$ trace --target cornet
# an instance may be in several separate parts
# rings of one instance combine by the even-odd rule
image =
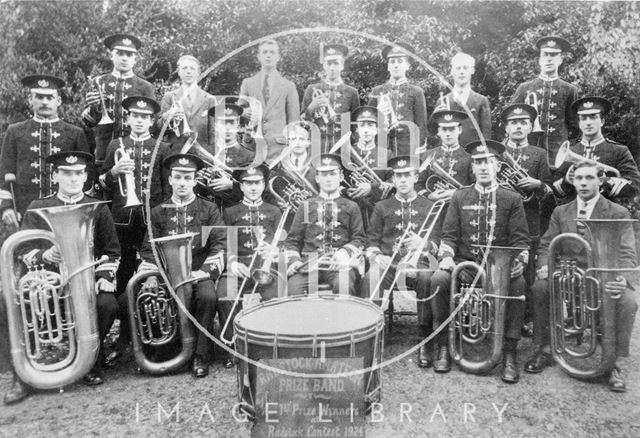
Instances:
[[[180,128],[180,124],[183,123],[183,128],[182,135],[190,135],[192,131],[189,126],[184,112],[184,108],[181,101],[175,99],[175,96],[172,96],[172,104],[169,110],[168,115],[170,121],[169,124],[170,128],[175,132],[176,137],[181,137]],[[181,120],[174,119],[174,115],[179,112],[183,112],[183,116]]]
[[[320,109],[321,114],[323,119],[325,123],[329,123],[329,121],[334,119],[338,116],[336,112],[331,105],[323,105]],[[319,99],[326,96],[328,99],[328,97],[324,91],[318,88],[313,88],[312,99]]]
[[[104,93],[104,84],[100,82],[99,76],[94,79],[96,80],[90,80],[93,85],[92,89],[93,88],[97,89],[100,96],[101,114],[101,118],[97,125],[102,125],[113,124],[114,120],[109,116],[106,105]]]
[[[124,175],[119,175],[118,179],[120,192],[122,197],[126,198],[125,208],[140,206],[142,203],[137,196],[135,190],[135,182],[133,173],[127,173]],[[114,159],[116,164],[124,159],[130,160],[130,157],[124,146],[122,138],[119,138],[120,146],[115,150]]]
[[[388,119],[385,119],[387,123],[389,130],[393,129],[397,127],[399,123],[397,116],[393,108],[392,100],[389,93],[382,93],[380,96],[380,103],[386,102],[390,108],[388,114]],[[379,109],[380,104],[378,108]]]
[[[526,97],[525,99],[525,103],[535,108],[535,109],[538,114],[536,118],[533,123],[533,128],[532,133],[538,133],[543,132],[539,121],[540,107],[537,95],[534,91],[527,91]]]
[[[439,111],[450,111],[451,109],[450,104],[450,100],[448,96],[444,96],[442,91],[441,93],[440,91],[440,97],[438,98],[434,112]]]

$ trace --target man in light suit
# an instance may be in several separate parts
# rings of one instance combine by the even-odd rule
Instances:
[[[197,133],[197,141],[213,154],[213,138],[210,134],[210,128],[208,110],[217,104],[215,97],[200,88],[198,84],[201,68],[199,61],[191,55],[184,55],[178,59],[178,74],[182,83],[178,89],[167,92],[161,100],[161,117],[156,121],[160,130],[169,117],[173,119],[172,124],[177,124],[176,129],[166,129],[166,140],[171,146],[172,152],[179,152],[189,136],[184,134],[185,122],[193,133]],[[169,111],[175,103],[174,111]]]
[[[260,127],[262,136],[266,142],[268,163],[278,156],[286,145],[287,141],[283,133],[286,124],[299,120],[300,112],[299,98],[295,85],[290,81],[284,78],[277,70],[277,64],[280,59],[280,52],[278,43],[274,40],[265,40],[258,47],[257,57],[262,69],[255,75],[242,81],[240,90],[241,104],[245,108],[244,117],[249,118],[254,126]],[[259,138],[260,128],[255,135]],[[259,148],[261,142],[256,138]],[[259,108],[256,102],[260,103]]]
[[[548,258],[557,254],[549,254],[549,245],[553,238],[564,233],[577,233],[589,241],[592,239],[587,227],[580,219],[630,219],[630,214],[625,208],[607,199],[600,194],[600,188],[603,183],[603,172],[593,163],[582,162],[575,166],[573,183],[578,197],[569,203],[559,206],[553,211],[548,229],[542,238],[538,249],[537,270],[537,279],[531,288],[534,311],[534,342],[538,347],[535,353],[525,365],[525,371],[532,373],[539,373],[553,362],[550,346],[550,304],[548,279],[555,274],[548,271]],[[629,355],[629,345],[633,324],[638,306],[634,298],[635,292],[630,282],[631,276],[619,274],[614,281],[606,281],[603,285],[603,294],[609,295],[615,302],[615,351],[617,362],[608,379],[608,387],[615,392],[625,392],[626,386],[620,367],[620,359]],[[616,237],[619,238],[619,252],[616,256],[616,268],[634,268],[637,263],[632,225],[628,223]],[[563,242],[560,248],[559,255],[564,259],[575,260],[578,268],[585,269],[587,264],[583,246],[571,242]]]

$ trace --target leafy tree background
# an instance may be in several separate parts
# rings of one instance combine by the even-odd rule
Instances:
[[[562,35],[574,46],[561,67],[561,77],[580,86],[582,95],[601,95],[611,99],[614,108],[605,125],[606,136],[628,146],[636,158],[640,153],[637,118],[640,108],[639,68],[640,36],[640,6],[634,2],[539,2],[376,0],[318,0],[312,3],[298,0],[219,0],[215,1],[175,0],[135,1],[131,0],[105,0],[101,1],[51,1],[29,2],[8,1],[0,5],[0,53],[4,54],[0,69],[0,133],[4,133],[7,125],[30,116],[25,93],[18,80],[25,75],[42,72],[58,75],[67,81],[62,117],[79,125],[88,75],[110,71],[110,65],[102,39],[111,33],[126,32],[138,35],[144,42],[136,72],[158,84],[159,98],[161,82],[175,80],[175,61],[181,54],[190,53],[198,57],[206,68],[231,51],[255,39],[276,32],[297,28],[323,26],[356,30],[392,40],[406,41],[414,46],[418,55],[443,74],[447,75],[449,58],[461,49],[477,58],[473,87],[489,97],[493,107],[494,137],[501,138],[501,128],[497,123],[499,111],[509,100],[517,85],[537,74],[536,38],[550,34]],[[366,39],[342,34],[313,33],[280,38],[284,54],[279,70],[296,83],[300,96],[310,82],[319,80],[318,45],[320,41],[345,43],[352,49],[345,72],[347,82],[356,84],[364,101],[371,88],[387,79],[386,67],[380,56],[381,45]],[[203,78],[202,85],[213,94],[237,94],[242,79],[254,73],[258,66],[252,49],[238,54]],[[446,90],[434,75],[419,66],[413,66],[409,76],[424,89],[430,113],[440,92]]]

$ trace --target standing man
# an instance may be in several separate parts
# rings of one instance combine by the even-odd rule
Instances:
[[[198,157],[186,154],[175,154],[163,160],[163,165],[170,173],[168,180],[173,194],[161,204],[154,207],[151,213],[151,222],[154,239],[178,234],[195,233],[192,245],[191,277],[199,280],[192,288],[193,297],[191,309],[198,323],[207,328],[212,328],[216,310],[217,297],[214,283],[221,275],[224,264],[224,231],[214,228],[224,226],[218,207],[214,204],[196,196],[194,190],[196,183],[195,173],[205,165]],[[201,378],[207,376],[212,345],[204,332],[198,330],[192,368],[192,372],[195,377]],[[150,236],[146,233],[141,255],[143,260],[138,271],[157,269],[149,240]],[[152,289],[157,288],[157,277],[149,277],[143,286]],[[204,227],[213,227],[204,241]]]
[[[95,287],[100,348],[97,360],[90,372],[83,379],[83,383],[90,386],[103,384],[102,368],[104,360],[104,339],[108,333],[117,313],[117,303],[114,294],[116,288],[114,282],[120,256],[119,245],[111,215],[106,205],[100,205],[95,212],[95,226],[93,232],[93,246],[94,258],[98,260],[105,256],[107,258],[95,267]],[[82,190],[88,176],[87,169],[93,158],[88,152],[76,151],[65,151],[48,156],[45,161],[53,166],[52,180],[58,186],[54,195],[35,200],[29,204],[28,210],[60,206],[92,203],[98,201],[85,195]],[[45,248],[33,248],[22,255],[22,260],[29,267],[35,269],[43,266],[48,270],[57,270],[62,260],[58,245]],[[5,404],[17,403],[29,395],[32,389],[14,375],[14,384],[4,399]],[[50,230],[48,224],[37,214],[27,210],[21,229],[35,229]]]
[[[510,103],[524,103],[534,106],[537,112],[541,133],[537,141],[531,141],[532,145],[540,147],[546,151],[549,165],[553,170],[556,155],[560,145],[575,133],[577,126],[575,114],[571,110],[571,105],[578,97],[579,88],[559,78],[558,71],[563,61],[563,52],[570,51],[570,45],[565,39],[555,36],[549,36],[539,39],[536,43],[536,47],[539,51],[539,62],[540,72],[538,77],[518,85]]]
[[[488,139],[485,146],[480,140],[466,146],[472,158],[472,168],[476,181],[474,185],[457,190],[451,199],[443,225],[439,254],[440,263],[439,268],[431,277],[431,294],[436,295],[433,301],[434,326],[438,326],[450,315],[450,293],[458,293],[450,290],[452,271],[458,263],[468,260],[480,263],[484,256],[478,246],[529,247],[529,236],[525,214],[521,198],[517,193],[499,186],[496,180],[496,173],[498,169],[498,155],[504,151],[504,145]],[[502,380],[508,383],[515,383],[520,379],[516,356],[517,343],[521,336],[521,329],[523,324],[524,302],[510,298],[506,304],[505,315]],[[523,295],[525,285],[523,272],[528,260],[528,250],[523,250],[514,261],[511,270],[511,280],[509,288],[509,296],[515,297]],[[435,372],[449,372],[451,367],[448,345],[448,333],[446,329],[438,335],[437,340],[439,346],[437,359],[434,365]],[[476,273],[472,270],[464,269],[459,273],[459,278],[462,283],[472,283]]]
[[[383,48],[382,55],[386,62],[390,77],[386,83],[373,88],[369,105],[375,107],[385,115],[388,127],[387,146],[392,156],[415,154],[417,148],[423,145],[426,135],[426,126],[427,114],[424,93],[420,87],[410,84],[407,78],[407,73],[411,66],[408,53],[414,53],[413,47],[405,43],[396,43]],[[412,136],[410,126],[407,122],[414,124],[418,131],[414,133],[417,137]],[[380,138],[377,143],[382,143]]]
[[[283,135],[284,128],[288,123],[299,120],[300,114],[299,98],[295,85],[290,81],[284,78],[277,70],[277,65],[281,55],[278,43],[274,40],[265,40],[259,44],[257,57],[261,67],[260,72],[252,77],[243,80],[241,86],[239,94],[241,99],[245,97],[253,98],[252,100],[261,103],[259,108],[254,107],[251,100],[245,99],[242,106],[246,108],[243,115],[251,120],[252,125],[260,127],[259,131],[266,142],[268,163],[278,156],[286,144],[286,139]]]
[[[395,195],[376,204],[372,214],[369,229],[367,230],[368,244],[366,255],[370,263],[370,267],[363,280],[361,290],[361,297],[370,298],[373,293],[378,293],[382,299],[383,294],[390,286],[397,274],[398,262],[412,257],[416,252],[437,254],[439,239],[439,228],[435,228],[428,241],[423,243],[424,234],[419,234],[420,229],[431,210],[433,202],[418,195],[414,186],[418,177],[418,160],[408,156],[400,156],[390,160],[388,164],[394,173],[392,178],[396,191]],[[418,263],[418,272],[414,274],[407,273],[407,285],[416,291],[418,318],[421,337],[425,338],[432,333],[433,323],[431,304],[425,300],[429,295],[431,273],[425,270],[429,267],[425,256],[421,256]],[[433,365],[433,354],[425,343],[419,350],[417,363],[419,367],[427,368]],[[388,269],[384,278],[380,278],[385,269]],[[373,288],[380,284],[380,288],[377,292]],[[436,223],[438,217],[434,217],[432,223]],[[404,235],[406,240],[399,241]]]
[[[340,196],[340,183],[343,177],[340,156],[332,154],[322,154],[316,172],[316,180],[320,189],[320,194],[303,203],[297,211],[285,242],[289,294],[312,293],[317,292],[310,289],[309,276],[311,272],[318,272],[318,279],[329,283],[334,293],[344,292],[347,288],[349,295],[357,295],[356,281],[357,277],[356,261],[362,254],[366,240],[360,210],[356,203]],[[303,272],[299,272],[302,267],[306,266]]]
[[[197,84],[201,71],[201,65],[196,57],[189,55],[179,57],[177,64],[181,84],[178,89],[166,93],[161,102],[161,116],[157,122],[158,129],[162,128],[168,118],[172,118],[170,128],[166,130],[166,135],[172,151],[179,152],[181,147],[190,136],[184,133],[186,125],[193,133],[197,133],[197,141],[211,153],[214,153],[213,144],[213,139],[210,135],[209,110],[217,104],[215,97],[206,92]],[[172,125],[176,129],[171,129]]]
[[[463,112],[467,115],[466,109],[468,109],[477,123],[484,138],[489,139],[492,135],[491,110],[489,101],[487,97],[480,94],[471,89],[471,79],[475,71],[475,59],[471,56],[465,53],[460,52],[453,56],[451,60],[451,69],[450,74],[454,82],[453,90],[444,97],[449,104],[448,110],[453,110]],[[480,139],[477,131],[470,118],[465,118],[461,124],[461,132],[459,140],[460,144],[465,145],[473,141]]]
[[[112,140],[126,136],[129,132],[125,124],[125,111],[121,103],[129,96],[144,96],[155,100],[153,85],[133,73],[138,51],[142,45],[140,40],[135,36],[124,34],[115,34],[104,39],[104,44],[108,48],[113,67],[112,72],[98,76],[92,80],[91,89],[86,95],[85,108],[82,114],[83,120],[87,127],[93,129],[95,140],[95,152],[96,168],[99,173],[104,172],[102,166],[106,157],[107,147]],[[108,115],[112,122],[102,124],[101,120]],[[107,114],[103,114],[103,108],[107,110]]]
[[[311,84],[306,88],[302,103],[302,119],[316,124],[320,131],[321,153],[327,153],[331,148],[349,129],[349,116],[346,124],[342,124],[342,118],[345,113],[351,113],[361,105],[357,89],[344,83],[342,77],[342,73],[344,69],[344,64],[348,54],[348,48],[340,44],[329,44],[321,47],[321,60],[324,76],[322,82]]]
[[[557,236],[564,233],[577,233],[588,240],[592,239],[580,219],[629,219],[630,215],[627,210],[600,195],[600,189],[603,183],[603,172],[595,165],[582,162],[575,166],[573,183],[578,195],[572,202],[557,207],[553,212],[548,229],[540,241],[537,264],[537,279],[532,288],[534,303],[534,342],[538,347],[535,353],[525,365],[525,371],[532,373],[541,373],[545,367],[553,363],[550,347],[550,320],[549,275],[553,276],[554,272],[548,272],[548,260],[551,255],[548,251],[550,242]],[[615,346],[617,362],[608,379],[609,390],[616,392],[626,392],[626,386],[622,371],[618,365],[622,358],[629,356],[629,346],[635,314],[638,307],[634,297],[635,292],[627,275],[620,275],[613,281],[606,282],[603,286],[603,294],[610,294],[615,301]],[[617,258],[617,268],[635,268],[637,263],[632,226],[628,224],[618,236],[620,248]],[[578,268],[585,269],[589,267],[582,246],[577,247],[570,242],[565,242],[560,248],[560,257],[576,260]]]
[[[0,187],[7,190],[12,189],[6,177],[16,179],[13,188],[18,216],[22,216],[30,203],[36,199],[48,196],[53,193],[53,182],[46,158],[53,154],[64,151],[79,151],[88,153],[89,147],[83,130],[59,119],[58,110],[61,104],[61,89],[65,84],[64,80],[48,75],[32,75],[21,79],[22,84],[29,89],[29,103],[33,112],[33,118],[9,126],[4,136],[0,158]],[[16,216],[11,200],[3,200],[0,206],[2,213],[2,221],[8,226],[17,228],[20,218]],[[87,183],[86,189],[90,188],[94,177],[93,166],[89,163]]]

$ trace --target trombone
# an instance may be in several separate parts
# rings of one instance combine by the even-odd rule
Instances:
[[[142,203],[137,196],[135,189],[135,181],[133,173],[129,172],[124,175],[119,175],[118,180],[120,193],[123,198],[126,198],[125,208],[140,206]],[[122,137],[118,138],[120,146],[115,150],[114,159],[116,164],[124,159],[130,160],[130,157],[124,146]]]

